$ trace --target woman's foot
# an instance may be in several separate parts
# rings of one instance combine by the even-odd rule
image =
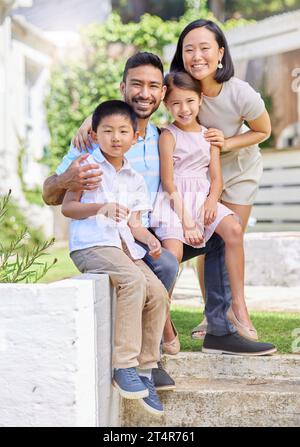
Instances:
[[[179,336],[177,331],[172,321],[170,319],[166,321],[166,326],[165,326],[163,339],[162,348],[163,353],[171,355],[175,355],[180,351],[180,347]]]
[[[258,337],[257,332],[252,323],[249,317],[247,310],[246,310],[244,314],[236,309],[232,306],[228,309],[227,313],[227,317],[230,322],[236,327],[238,334],[247,339],[254,341],[258,340]]]
[[[191,338],[193,339],[200,340],[204,339],[207,331],[207,327],[208,325],[206,317],[204,317],[204,318],[201,323],[200,323],[195,327],[192,329],[191,334]]]

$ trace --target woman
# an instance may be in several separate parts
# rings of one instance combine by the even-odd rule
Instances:
[[[221,148],[221,154],[224,188],[221,198],[222,203],[236,213],[240,218],[243,230],[245,232],[262,173],[262,159],[258,144],[270,137],[271,129],[270,119],[260,95],[247,83],[234,77],[234,68],[225,36],[219,27],[212,21],[200,19],[188,24],[180,35],[174,57],[171,63],[170,71],[186,71],[201,84],[203,95],[203,100],[199,113],[199,120],[208,130],[205,135],[206,139],[212,144]],[[205,301],[204,274],[204,258],[200,255],[197,266],[202,293]],[[192,338],[203,338],[206,330],[206,319],[192,331]],[[248,310],[241,308],[241,314],[233,316],[235,325],[239,325],[239,319],[244,320],[250,317],[244,313]]]

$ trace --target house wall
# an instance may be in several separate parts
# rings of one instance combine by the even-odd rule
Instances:
[[[18,172],[18,157],[22,144],[25,144],[25,151],[23,163],[24,179],[28,181],[27,187],[35,187],[42,184],[47,172],[37,160],[43,155],[43,147],[49,140],[43,103],[46,90],[50,66],[55,48],[52,44],[48,42],[34,30],[22,25],[7,15],[0,25],[0,73],[1,79],[0,86],[0,153],[1,157],[0,176],[0,193],[4,194],[11,188],[12,196],[18,203],[24,214],[28,219],[28,225],[42,228],[47,237],[53,234],[53,219],[52,212],[46,207],[41,208],[30,204],[26,202]],[[29,80],[34,66],[36,74],[29,89]],[[28,111],[29,103],[32,110],[31,117]]]
[[[280,54],[258,58],[247,61],[239,61],[237,64],[237,75],[249,82],[257,91],[261,92],[263,96],[267,95],[272,104],[266,104],[271,117],[273,137],[275,147],[283,147],[282,145],[286,140],[282,140],[282,131],[291,125],[300,121],[299,106],[299,94],[295,75],[297,68],[300,72],[300,49]]]

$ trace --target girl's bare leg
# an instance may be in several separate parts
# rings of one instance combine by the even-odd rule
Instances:
[[[173,254],[177,259],[179,263],[181,262],[183,254],[183,245],[181,241],[174,239],[167,239],[162,241],[162,246]],[[163,334],[164,342],[168,343],[172,341],[176,336],[173,329],[171,322],[170,313],[168,313],[165,325]]]
[[[223,201],[222,203],[237,214],[240,219],[242,228],[244,233],[246,231],[249,218],[252,209],[252,205],[238,205],[229,203]],[[204,303],[205,303],[205,290],[204,275],[204,271],[205,255],[201,256],[198,256],[197,261],[197,268],[198,278],[199,282]]]
[[[225,258],[232,294],[232,308],[235,315],[240,322],[241,323],[251,329],[254,329],[249,316],[245,300],[244,291],[244,258],[243,235],[243,231],[242,227],[233,216],[226,216],[219,224],[216,229],[215,232],[223,238],[225,245]]]
[[[221,202],[230,209],[235,212],[236,215],[239,216],[241,224],[244,234],[247,228],[249,218],[251,213],[252,207],[251,205],[238,205],[223,201]],[[198,256],[197,261],[197,268],[198,278],[199,282],[204,303],[204,305],[206,301],[205,292],[204,269],[205,259],[205,255],[201,256]],[[198,333],[202,336],[203,334]]]

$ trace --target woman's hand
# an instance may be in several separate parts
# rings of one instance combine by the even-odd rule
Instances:
[[[209,225],[215,221],[217,214],[217,202],[216,200],[209,197],[208,197],[205,202],[204,205],[204,225]]]
[[[159,241],[154,235],[150,235],[147,240],[147,244],[148,246],[150,251],[149,252],[150,256],[154,259],[158,259],[160,257],[161,251],[161,245]]]
[[[72,140],[72,144],[80,151],[88,151],[88,147],[91,148],[92,146],[92,139],[90,134],[91,130],[92,121],[91,117],[87,117],[89,118],[86,118],[77,131],[76,135],[74,136]]]
[[[225,150],[226,148],[226,141],[223,133],[221,130],[213,128],[209,128],[204,134],[205,139],[212,145],[216,146],[217,147],[221,150],[221,149]]]

